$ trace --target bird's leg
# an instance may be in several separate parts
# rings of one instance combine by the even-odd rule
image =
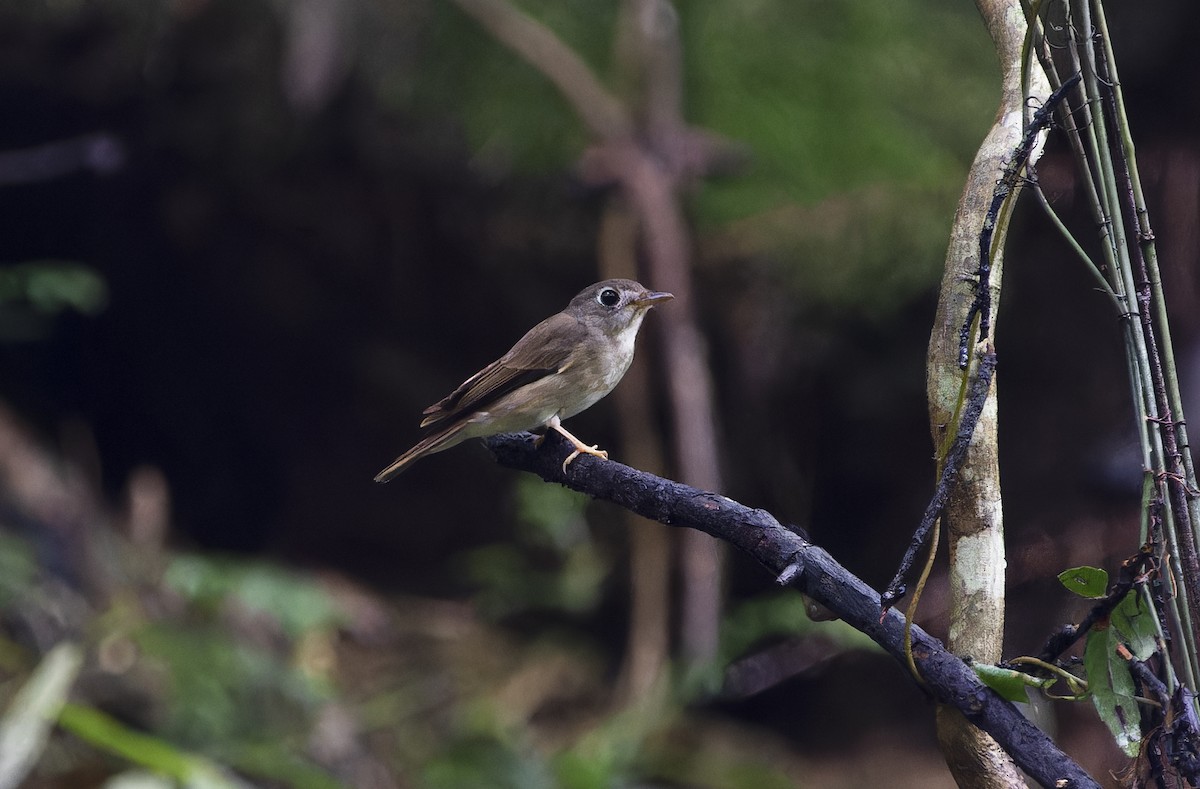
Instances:
[[[608,452],[598,449],[598,445],[586,445],[562,426],[557,414],[546,423],[548,427],[558,432],[568,440],[574,446],[574,451],[564,460],[562,467],[564,474],[567,467],[575,458],[584,453],[603,459],[608,459]]]

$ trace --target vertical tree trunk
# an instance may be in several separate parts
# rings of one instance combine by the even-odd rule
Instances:
[[[927,390],[933,439],[938,448],[955,427],[952,422],[963,373],[957,368],[959,329],[974,298],[979,264],[979,234],[1001,170],[1022,137],[1026,98],[1021,82],[1022,48],[1027,27],[1018,0],[976,0],[1000,60],[1002,97],[995,123],[978,150],[956,212],[927,361]],[[1002,505],[998,458],[996,391],[994,384],[943,518],[949,537],[951,601],[949,648],[958,655],[968,655],[987,663],[1001,659],[1004,619],[1004,555]],[[959,786],[982,787],[1025,786],[1018,770],[991,738],[968,723],[956,709],[941,707],[937,716],[938,737],[946,760]],[[1004,243],[1016,191],[1003,206],[994,234],[991,277],[993,320],[999,303]],[[1050,90],[1036,58],[1031,66],[1030,95],[1045,100]]]
[[[722,490],[717,443],[713,391],[707,349],[698,325],[694,298],[691,238],[678,192],[682,182],[695,175],[686,166],[693,140],[683,115],[683,67],[677,13],[670,0],[626,0],[624,15],[631,55],[637,64],[640,97],[633,112],[642,130],[643,156],[622,183],[641,221],[646,259],[654,286],[676,294],[672,309],[662,316],[662,354],[671,408],[676,463],[681,481],[708,490]],[[708,661],[717,655],[721,609],[722,546],[708,535],[689,530],[679,535],[680,611],[680,644],[685,660]]]
[[[557,87],[596,139],[581,161],[581,175],[595,184],[616,186],[636,220],[652,286],[676,294],[671,308],[662,311],[663,360],[671,406],[675,458],[681,480],[705,489],[721,490],[713,392],[706,347],[694,313],[690,232],[681,207],[680,187],[731,157],[731,147],[713,135],[689,127],[683,116],[682,50],[675,7],[667,0],[625,0],[618,54],[634,62],[623,74],[637,98],[624,102],[605,87],[584,62],[551,31],[506,0],[452,0],[496,38],[536,68]],[[704,662],[716,656],[721,602],[721,546],[707,535],[687,533],[678,551],[682,592],[681,643],[685,658]]]
[[[667,527],[626,511],[624,517],[628,525],[630,564],[630,607],[627,645],[617,686],[624,701],[630,703],[647,698],[657,687],[669,660],[670,638],[670,568],[672,564],[671,537]],[[663,436],[654,426],[648,406],[654,399],[650,368],[651,356],[644,351],[635,357],[634,363],[611,396],[616,401],[623,462],[638,468],[660,473],[664,467]],[[598,256],[601,276],[605,278],[633,278],[637,276],[638,223],[624,199],[615,194],[609,201],[601,221]]]

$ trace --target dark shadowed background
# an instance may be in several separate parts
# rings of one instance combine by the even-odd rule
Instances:
[[[329,693],[305,709],[318,721],[333,702],[350,718],[365,773],[350,772],[318,748],[317,722],[288,748],[348,785],[610,785],[616,776],[702,786],[760,786],[806,774],[815,786],[949,784],[932,749],[932,708],[890,660],[839,641],[824,644],[812,670],[746,700],[681,702],[675,713],[699,728],[657,722],[624,757],[589,757],[580,732],[621,727],[605,701],[628,644],[627,537],[613,509],[584,503],[497,466],[476,441],[425,460],[385,487],[370,478],[418,437],[419,413],[598,278],[597,239],[605,194],[576,175],[588,134],[550,84],[447,1],[195,0],[96,3],[19,1],[0,7],[0,397],[9,414],[93,495],[96,527],[121,532],[134,480],[157,474],[169,512],[166,554],[284,568],[354,589],[456,657],[424,652],[404,624],[373,640],[351,626],[330,637]],[[728,3],[678,2],[688,120],[744,146],[744,166],[693,185],[684,198],[695,247],[696,308],[710,353],[725,494],[801,527],[870,584],[886,583],[932,488],[933,462],[924,399],[924,356],[950,223],[964,174],[998,101],[994,55],[972,3],[941,0]],[[1002,451],[1011,592],[1007,656],[1036,652],[1048,631],[1083,611],[1053,577],[1074,564],[1109,565],[1132,552],[1140,480],[1116,320],[1080,264],[1028,200],[1012,226],[998,336]],[[1200,74],[1191,50],[1199,13],[1193,3],[1158,0],[1109,8],[1184,365],[1197,348],[1197,221],[1200,217]],[[560,699],[480,728],[467,712],[441,713],[429,742],[406,749],[371,741],[372,732],[427,722],[417,703],[395,712],[379,699],[419,686],[424,705],[516,704],[505,693],[528,699],[523,670],[563,688]],[[618,71],[617,2],[521,2],[607,80]],[[733,659],[787,635],[745,621],[778,600],[760,569],[732,556],[726,581]],[[1123,763],[1085,705],[1060,705],[1057,737],[1096,776]],[[259,770],[165,714],[116,716],[188,750],[205,752],[272,786],[304,783]],[[92,527],[37,549],[102,615],[122,581],[90,587],[99,560],[66,550]],[[1049,197],[1086,238],[1068,164],[1053,141],[1040,169]],[[604,400],[569,426],[622,460],[613,402]],[[657,396],[643,405],[665,432],[657,313],[650,314],[638,344]],[[474,686],[444,679],[461,650],[505,652],[507,664]],[[704,779],[677,766],[709,748],[729,757]],[[922,619],[935,634],[944,628],[944,591],[935,580]],[[165,711],[187,694],[180,681],[146,693]],[[547,639],[584,670],[545,668]],[[38,526],[13,526],[22,506],[8,494],[5,528],[29,536]],[[117,691],[87,697],[115,714],[128,704]],[[743,784],[723,764],[755,766]]]

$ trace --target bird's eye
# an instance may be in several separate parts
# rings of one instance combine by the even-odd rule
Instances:
[[[601,304],[607,307],[614,307],[620,302],[620,295],[618,291],[612,288],[604,288],[599,293],[596,300]]]

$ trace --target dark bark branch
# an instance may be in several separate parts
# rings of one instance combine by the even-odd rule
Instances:
[[[1001,178],[995,187],[990,205],[987,211],[979,238],[980,258],[976,296],[960,329],[959,367],[964,370],[968,367],[972,322],[977,315],[980,319],[978,337],[989,338],[992,317],[991,290],[991,248],[1002,205],[1020,184],[1021,174],[1025,168],[1040,134],[1051,122],[1055,108],[1082,78],[1082,74],[1076,74],[1064,82],[1033,115],[1023,137],[1004,166]]]
[[[628,139],[634,135],[635,125],[623,104],[597,79],[592,71],[575,52],[563,43],[552,31],[510,3],[502,0],[451,0],[497,38],[554,83],[592,133],[602,139]]]
[[[906,593],[905,579],[910,571],[920,550],[928,543],[929,537],[946,507],[959,471],[966,459],[973,435],[984,409],[996,364],[996,353],[989,347],[981,355],[975,377],[971,384],[955,438],[944,460],[941,473],[933,495],[902,559],[893,579],[881,596],[880,600],[884,608],[889,609]]]
[[[612,461],[579,456],[563,473],[562,464],[570,447],[553,433],[536,449],[532,434],[506,434],[485,440],[502,465],[530,472],[666,524],[699,530],[730,543],[754,558],[776,578],[786,575],[786,581],[833,611],[845,621],[874,640],[896,659],[904,664],[903,616],[893,610],[880,617],[879,594],[836,562],[827,552],[784,527],[767,511],[750,508],[728,498],[646,473]],[[912,630],[914,658],[930,692],[938,701],[958,708],[970,722],[991,735],[1024,771],[1045,787],[1096,787],[1100,786],[1016,708],[985,687],[966,663],[945,650],[941,643],[915,625]]]

